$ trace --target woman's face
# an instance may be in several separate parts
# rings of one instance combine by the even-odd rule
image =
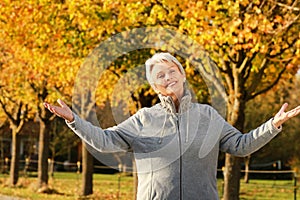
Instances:
[[[151,73],[152,79],[154,83],[154,89],[156,92],[166,96],[171,96],[173,99],[175,101],[181,98],[183,94],[184,90],[184,87],[183,87],[185,79],[185,75],[182,74],[176,64],[172,62],[161,62],[163,63],[158,63],[153,66]]]

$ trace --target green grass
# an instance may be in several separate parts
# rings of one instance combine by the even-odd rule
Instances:
[[[250,180],[250,183],[246,184],[242,182],[241,181],[240,198],[242,200],[250,199],[253,200],[264,200],[268,199],[285,200],[293,200],[294,198],[294,181],[292,180]],[[299,200],[300,197],[300,189],[298,185],[297,192],[297,196]]]
[[[294,200],[294,181],[292,180],[258,180],[254,179],[249,182],[250,183],[245,183],[241,179],[240,186],[240,200]],[[218,187],[220,198],[222,194],[222,184],[223,180],[219,180],[218,185]],[[299,199],[300,195],[300,189],[298,185],[297,190],[297,196]]]
[[[14,189],[7,186],[7,182],[10,176],[1,174],[0,177],[0,194],[24,198],[27,200],[65,200],[82,199],[117,200],[129,200],[133,199],[134,193],[133,177],[120,174],[109,175],[103,174],[94,174],[94,184],[93,186],[94,194],[84,198],[79,196],[81,189],[81,174],[73,173],[69,173],[55,172],[53,177],[49,178],[49,187],[53,190],[52,194],[44,194],[36,192],[36,185],[37,181],[36,174],[32,173],[30,177],[20,177],[18,184]],[[250,180],[250,184],[246,184],[241,180],[240,199],[243,200],[261,200],[276,199],[292,200],[294,199],[293,188],[293,180]],[[218,180],[218,186],[220,197],[222,194],[222,180]],[[300,197],[299,186],[297,196]]]
[[[119,199],[122,200],[133,199],[134,190],[133,179],[131,176],[127,176],[120,174],[111,175],[101,174],[94,174],[93,179],[94,182],[93,187],[94,194],[84,198],[79,195],[81,191],[81,174],[73,173],[68,173],[56,172],[53,177],[49,178],[49,186],[53,192],[49,194],[36,193],[36,187],[37,181],[36,174],[32,174],[28,177],[23,177],[19,178],[18,184],[15,188],[11,188],[7,186],[7,182],[9,179],[9,175],[0,175],[0,194],[4,195],[13,196],[24,198],[30,200],[65,200],[84,199],[115,200]]]

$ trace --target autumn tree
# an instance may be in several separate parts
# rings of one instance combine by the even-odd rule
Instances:
[[[44,101],[52,102],[62,94],[68,94],[71,88],[67,86],[71,81],[76,67],[80,61],[67,53],[69,47],[63,39],[64,31],[66,28],[63,18],[63,13],[59,12],[59,4],[52,4],[48,2],[41,2],[27,1],[26,3],[15,1],[7,1],[1,3],[1,22],[3,26],[1,33],[7,44],[14,44],[11,48],[14,53],[14,58],[12,62],[16,68],[14,69],[20,74],[14,73],[10,74],[19,77],[24,77],[23,84],[27,83],[28,88],[20,84],[16,87],[28,95],[27,100],[30,106],[35,111],[40,124],[38,174],[38,188],[47,187],[48,181],[48,163],[50,122],[54,117],[44,108],[43,103]],[[19,95],[14,97],[20,100],[24,100],[23,96]],[[68,66],[71,68],[61,67],[63,66]],[[13,78],[16,80],[19,78]]]
[[[94,46],[107,32],[105,27],[112,23],[105,23],[104,20],[99,20],[99,12],[105,16],[105,12],[97,11],[98,8],[102,9],[102,4],[75,1],[58,2],[38,1],[31,1],[24,2],[10,1],[1,2],[1,21],[3,38],[16,43],[12,50],[18,49],[17,57],[22,60],[23,65],[18,68],[20,72],[23,72],[31,88],[27,90],[33,98],[31,105],[37,113],[40,125],[39,160],[39,175],[38,187],[40,188],[44,185],[47,189],[48,177],[47,172],[48,161],[47,163],[48,155],[49,127],[53,117],[43,106],[43,101],[53,102],[58,98],[62,96],[70,103],[72,94],[71,88],[76,72],[84,58]],[[94,27],[104,27],[102,30]],[[92,181],[89,181],[88,185],[92,185]],[[106,17],[107,21],[111,19]]]
[[[297,69],[297,65],[299,54],[299,20],[299,5],[298,1],[281,3],[268,1],[228,1],[224,2],[216,1],[195,3],[185,11],[185,18],[182,28],[187,32],[192,34],[195,39],[201,43],[210,54],[217,64],[224,77],[224,84],[226,88],[227,104],[227,121],[242,131],[244,130],[245,110],[246,102],[267,91],[276,85],[285,73],[295,73]],[[226,173],[225,180],[224,199],[238,199],[239,194],[240,159],[230,155],[226,155]],[[196,22],[191,25],[191,21]]]
[[[223,78],[221,82],[208,74],[207,77],[216,85],[222,85],[226,88],[222,95],[225,99],[227,103],[227,121],[242,131],[244,131],[245,110],[246,102],[264,93],[274,87],[285,74],[294,74],[297,70],[297,64],[299,56],[299,1],[293,1],[291,2],[253,1],[169,1],[157,1],[151,2],[145,1],[141,3],[133,2],[125,4],[123,1],[118,1],[113,4],[109,3],[105,4],[117,21],[115,27],[139,27],[139,24],[150,26],[159,25],[165,27],[174,27],[182,33],[186,34],[196,41],[199,42],[208,53],[222,74]],[[225,182],[224,199],[238,199],[239,194],[240,164],[240,159],[230,155],[226,155],[226,172]],[[186,51],[186,56],[198,53]],[[121,9],[123,12],[116,12]],[[201,74],[205,77],[205,72]]]
[[[4,95],[3,96],[3,91],[1,91],[1,96],[0,105],[4,113],[6,114],[9,121],[10,127],[12,131],[12,148],[11,152],[10,179],[10,186],[14,186],[17,184],[19,176],[19,171],[20,151],[20,138],[19,134],[21,131],[25,122],[26,113],[28,108],[20,101],[15,101],[10,98],[12,97],[8,97]]]
[[[4,113],[9,122],[10,128],[12,132],[12,144],[10,172],[10,185],[14,186],[17,184],[19,176],[20,147],[20,138],[19,134],[22,129],[26,119],[29,118],[29,103],[27,97],[26,89],[28,89],[28,85],[25,80],[26,80],[25,76],[19,70],[19,66],[23,66],[23,63],[21,59],[17,58],[16,52],[11,48],[15,44],[8,41],[6,42],[8,43],[2,42],[0,44],[0,53],[1,57],[0,64],[1,62],[0,71],[0,106],[2,113]],[[7,48],[7,43],[11,44],[11,46]],[[6,39],[5,36],[1,38]]]
[[[29,1],[25,3],[10,1],[1,4],[6,5],[4,14],[1,19],[6,27],[9,23],[10,31],[6,31],[6,35],[19,44],[18,48],[23,50],[22,57],[26,62],[29,70],[27,74],[36,95],[50,94],[44,98],[37,98],[36,108],[42,113],[43,109],[41,103],[45,100],[52,101],[61,95],[71,94],[70,90],[74,75],[83,59],[99,44],[105,41],[115,34],[142,27],[156,27],[169,28],[187,36],[202,46],[202,50],[190,48],[184,48],[180,49],[180,45],[171,49],[160,46],[143,47],[155,50],[178,52],[181,57],[201,60],[200,51],[205,50],[211,58],[207,65],[215,65],[221,73],[223,78],[218,78],[212,74],[207,73],[203,67],[199,67],[200,74],[219,88],[225,88],[221,95],[227,102],[227,120],[243,132],[244,126],[244,113],[246,102],[267,91],[279,82],[281,77],[288,73],[295,73],[297,60],[299,55],[299,2],[247,1],[185,1],[170,0],[152,1],[109,1],[89,2],[83,1],[39,2]],[[229,177],[225,177],[225,199],[238,199],[240,159],[227,155],[226,168]],[[115,83],[121,74],[126,72],[130,59],[112,65],[104,81]],[[111,92],[112,88],[108,87],[96,93],[101,100],[96,102],[88,100],[95,94],[88,92],[84,98],[76,96],[78,102],[86,102],[87,109],[103,102]],[[117,51],[111,52],[112,47],[106,49],[106,56],[97,60],[105,66],[111,65],[104,59],[125,49],[121,46]],[[196,72],[188,67],[190,63],[186,61],[188,76]],[[197,85],[197,79],[190,79],[193,84]],[[170,37],[168,43],[176,42]],[[159,44],[159,36],[155,42]]]
[[[202,70],[202,75],[204,76],[219,88],[225,87],[225,91],[220,91],[227,103],[227,120],[241,131],[244,130],[245,111],[246,102],[267,91],[276,85],[283,75],[289,73],[295,73],[299,54],[299,38],[298,31],[299,14],[298,1],[281,3],[266,1],[174,1],[155,1],[131,2],[119,1],[111,2],[107,1],[100,3],[104,10],[96,15],[90,14],[106,22],[104,26],[106,35],[144,26],[160,26],[166,28],[172,28],[183,34],[190,36],[195,41],[200,43],[211,58],[210,65],[216,65],[223,76],[221,80]],[[225,190],[224,199],[237,199],[239,190],[240,164],[239,158],[226,155],[226,165]],[[201,52],[191,52],[188,48],[185,53],[181,52],[184,57],[193,57]],[[94,30],[91,23],[86,22],[84,27]],[[171,50],[165,48],[160,50]]]

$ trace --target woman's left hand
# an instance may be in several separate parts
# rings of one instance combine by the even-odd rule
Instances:
[[[287,109],[288,103],[284,103],[279,111],[274,117],[272,122],[275,127],[279,128],[284,122],[297,115],[300,114],[300,106],[298,106],[295,108],[289,111],[285,112],[286,107]]]

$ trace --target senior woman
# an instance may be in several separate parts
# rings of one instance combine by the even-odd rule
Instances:
[[[160,103],[148,108],[143,108],[123,122],[116,126],[104,130],[80,118],[62,101],[58,100],[59,106],[52,105],[45,103],[45,107],[57,115],[65,119],[67,124],[78,136],[95,149],[101,152],[132,151],[136,162],[138,178],[138,186],[137,199],[141,200],[150,199],[166,199],[170,200],[179,199],[191,200],[196,199],[218,199],[217,182],[216,176],[218,155],[220,150],[237,156],[246,156],[256,151],[267,143],[281,131],[281,125],[290,118],[300,113],[300,106],[288,112],[284,112],[288,104],[284,104],[280,110],[274,117],[255,129],[244,135],[225,121],[211,106],[191,102],[191,95],[185,84],[186,78],[184,69],[177,59],[169,53],[158,53],[146,61],[146,78],[160,98]]]

